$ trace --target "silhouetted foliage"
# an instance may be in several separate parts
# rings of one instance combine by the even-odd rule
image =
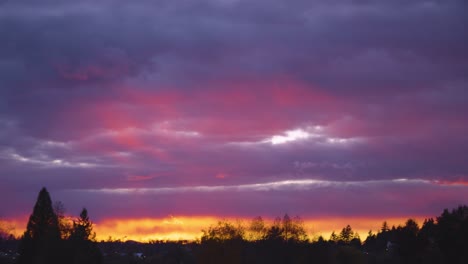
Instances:
[[[227,221],[219,221],[217,225],[209,227],[208,230],[203,230],[203,235],[201,239],[201,245],[197,259],[199,263],[240,263],[242,258],[242,250],[244,242],[245,230],[243,226],[239,223],[235,226]]]
[[[281,225],[281,218],[277,217],[274,221],[271,227],[267,229],[266,240],[271,241],[282,241],[282,230],[283,232]]]
[[[78,219],[73,222],[73,228],[69,240],[69,245],[71,248],[71,259],[70,263],[78,264],[83,263],[95,264],[102,263],[102,256],[100,251],[95,242],[95,233],[93,233],[92,228],[93,224],[89,219],[87,209],[83,208]]]
[[[286,214],[284,215],[282,222],[282,236],[285,242],[304,242],[308,240],[308,237],[306,232],[303,226],[302,220],[297,216],[292,219]]]
[[[353,231],[350,225],[345,226],[338,235],[334,231],[331,233],[329,241],[336,244],[343,245],[351,245],[355,247],[360,248],[361,244],[361,241],[358,233]]]
[[[285,214],[282,219],[278,217],[275,220],[273,224],[267,231],[265,239],[271,241],[294,242],[306,242],[308,239],[308,237],[304,227],[301,219],[297,215],[295,218],[291,219],[288,214]]]
[[[390,230],[386,221],[384,221],[381,228],[381,232],[384,233]]]
[[[448,263],[468,263],[468,206],[459,206],[458,208],[454,209],[450,212],[446,209],[441,216],[437,218],[437,225],[435,229],[435,238],[439,246],[444,259]]]
[[[87,209],[83,208],[78,219],[75,221],[73,221],[73,228],[70,237],[71,240],[89,241],[95,239],[95,233],[92,232],[92,228],[93,224],[92,223],[89,219]]]
[[[220,246],[227,243],[209,245],[215,253],[206,255],[205,258],[197,258],[198,263],[244,263],[331,263],[335,264],[350,263],[366,263],[370,264],[389,263],[407,264],[419,263],[423,264],[466,263],[467,258],[468,240],[467,226],[468,208],[464,206],[451,211],[446,210],[437,220],[431,219],[426,219],[421,227],[414,219],[408,219],[403,226],[389,228],[387,222],[383,223],[381,229],[376,233],[369,231],[368,236],[362,244],[359,236],[349,225],[343,228],[338,234],[333,231],[328,242],[322,239],[309,243],[291,243],[296,236],[294,222],[287,214],[282,219],[277,217],[271,226],[266,226],[261,218],[255,218],[247,231],[247,238],[263,236],[255,234],[266,232],[263,239],[240,240],[230,251]],[[207,245],[202,241],[200,253]]]
[[[403,226],[389,228],[387,222],[383,222],[382,227],[374,234],[371,229],[363,244],[358,235],[349,224],[338,233],[333,232],[327,242],[322,236],[310,243],[300,217],[291,218],[286,214],[281,218],[277,217],[271,225],[267,225],[261,217],[256,217],[245,227],[241,222],[231,223],[227,221],[221,221],[203,231],[203,235],[198,243],[152,241],[148,243],[114,240],[95,242],[95,234],[86,209],[82,210],[79,216],[68,229],[60,225],[60,219],[66,219],[63,204],[57,203],[54,211],[48,191],[44,188],[40,193],[19,247],[20,254],[17,263],[23,264],[56,263],[89,264],[108,263],[106,264],[130,263],[134,264],[167,263],[266,263],[270,264],[283,263],[363,264],[388,264],[392,263],[403,264],[423,264],[466,263],[468,259],[468,206],[460,206],[452,211],[446,210],[437,219],[427,218],[421,226],[414,219],[408,219]],[[13,249],[17,247],[17,240],[13,237],[6,238],[5,234],[0,237],[0,264],[12,264],[17,256]]]
[[[337,234],[336,236],[335,230],[334,232],[333,230],[330,236],[329,241],[336,243],[340,242],[339,241],[339,238]]]
[[[252,241],[256,241],[265,239],[267,232],[267,228],[264,221],[263,221],[262,217],[258,216],[253,219],[252,220],[248,230],[249,231],[249,235],[248,239]]]
[[[208,230],[203,230],[202,242],[212,240],[220,242],[231,240],[243,240],[244,238],[245,232],[244,228],[240,225],[236,226],[232,224],[227,221],[219,221],[217,225],[209,227]]]
[[[54,203],[53,207],[54,211],[57,216],[59,228],[60,230],[61,238],[66,240],[70,237],[73,227],[69,218],[67,218],[65,214],[66,210],[64,204],[60,201],[58,201]]]
[[[32,213],[29,219],[26,231],[22,237],[18,251],[19,255],[17,264],[44,264],[67,263],[80,264],[85,263],[94,264],[102,263],[102,255],[94,240],[95,235],[92,231],[92,224],[88,216],[87,210],[83,209],[78,219],[73,222],[73,229],[66,222],[63,203],[59,202],[55,204],[55,211],[52,205],[52,201],[49,194],[44,187],[40,192]]]
[[[22,238],[19,250],[20,255],[18,261],[19,264],[41,263],[60,263],[61,259],[60,252],[62,252],[60,233],[57,217],[52,207],[52,202],[49,194],[45,187],[40,192],[33,210],[28,222],[26,230]]]

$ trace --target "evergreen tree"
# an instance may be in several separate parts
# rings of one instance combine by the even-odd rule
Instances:
[[[347,244],[350,243],[352,239],[353,239],[355,234],[354,233],[350,225],[348,225],[344,228],[343,228],[339,235],[339,239],[342,243],[343,242]]]
[[[389,231],[389,229],[388,225],[386,221],[384,221],[381,228],[381,232],[384,233]]]
[[[336,231],[333,231],[330,236],[329,241],[336,243],[340,240],[339,239],[335,232]]]
[[[80,217],[75,221],[73,223],[73,228],[71,236],[71,239],[76,240],[88,241],[89,240],[91,241],[95,239],[95,233],[92,232],[92,223],[89,219],[87,209],[83,208],[82,212],[80,213]]]
[[[93,233],[92,228],[93,225],[88,216],[88,212],[86,208],[83,208],[78,219],[73,222],[73,229],[70,236],[70,241],[69,243],[71,247],[72,257],[71,263],[78,264],[84,263],[93,264],[97,264],[102,263],[102,256],[100,251],[95,242],[95,233]]]
[[[444,211],[441,216],[437,217],[437,224],[435,236],[446,263],[468,263],[468,206],[459,206],[458,208],[454,209],[450,212],[446,209]]]
[[[26,230],[22,238],[19,250],[20,255],[18,261],[19,264],[28,264],[32,263],[36,264],[55,263],[60,263],[57,252],[60,252],[61,243],[59,226],[57,217],[52,207],[52,202],[49,194],[45,187],[41,189],[32,213],[29,219]]]

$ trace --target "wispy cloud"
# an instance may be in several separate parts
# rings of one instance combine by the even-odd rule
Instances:
[[[16,153],[12,150],[7,150],[0,153],[0,158],[5,159],[11,160],[16,162],[34,165],[45,168],[85,168],[89,169],[104,166],[99,164],[95,163],[81,161],[71,161],[63,159],[57,158],[51,158],[44,154],[41,154],[37,156],[24,156],[20,154]]]
[[[166,187],[156,188],[119,188],[109,189],[105,188],[101,189],[94,189],[74,190],[76,191],[93,192],[113,194],[130,194],[134,193],[143,194],[168,194],[179,193],[202,192],[213,192],[236,191],[242,192],[245,191],[262,191],[281,191],[304,190],[309,190],[317,188],[327,188],[325,187],[341,188],[355,186],[373,188],[371,187],[386,185],[406,185],[423,184],[430,185],[436,183],[432,181],[421,179],[402,179],[382,180],[360,181],[332,181],[308,179],[293,179],[291,180],[286,180],[251,184],[229,185],[203,186]]]

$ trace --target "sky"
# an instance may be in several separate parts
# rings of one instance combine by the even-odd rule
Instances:
[[[468,2],[464,0],[437,1],[433,0],[343,0],[248,0],[72,1],[68,0],[12,1],[2,0],[0,4],[0,198],[0,218],[23,228],[41,187],[47,187],[54,201],[62,201],[68,214],[76,215],[85,206],[102,237],[110,235],[140,239],[163,233],[168,237],[189,237],[217,219],[250,219],[259,215],[269,219],[286,214],[299,215],[318,232],[340,229],[346,223],[367,223],[376,229],[384,219],[436,217],[445,209],[468,203],[468,34],[466,30]],[[336,226],[321,229],[321,225],[333,222]]]

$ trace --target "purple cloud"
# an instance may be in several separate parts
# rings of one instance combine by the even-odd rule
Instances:
[[[0,198],[18,201],[0,213],[11,217],[27,214],[40,187],[47,186],[55,196],[76,211],[82,206],[91,207],[99,219],[121,216],[115,209],[118,204],[135,216],[154,216],[171,214],[276,215],[286,211],[311,217],[321,215],[418,215],[437,214],[441,208],[468,202],[466,187],[468,168],[466,161],[468,124],[464,115],[468,110],[467,76],[468,66],[465,1],[297,1],[293,3],[282,1],[157,1],[99,1],[51,1],[0,2]],[[236,187],[286,181],[300,182],[282,188],[263,190]],[[176,192],[126,191],[117,190],[182,190]],[[358,210],[350,210],[341,201],[360,206]],[[329,183],[315,188],[306,181]],[[158,203],[159,213],[150,212],[154,203]]]

